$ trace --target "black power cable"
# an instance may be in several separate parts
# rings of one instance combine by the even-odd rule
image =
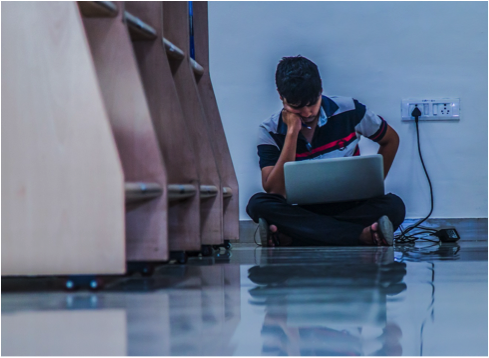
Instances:
[[[400,229],[402,233],[394,237],[396,243],[410,243],[420,239],[428,241],[434,241],[417,235],[429,233],[433,236],[437,230],[431,228],[421,227],[420,225],[430,217],[433,211],[434,205],[434,201],[432,184],[425,166],[420,147],[419,130],[418,124],[419,118],[422,114],[416,104],[415,107],[411,114],[415,119],[417,139],[418,151],[424,172],[428,181],[429,187],[430,189],[431,207],[429,214],[425,218],[421,219],[417,222],[410,226],[405,229]],[[425,230],[424,231],[408,234],[408,233],[417,228]]]

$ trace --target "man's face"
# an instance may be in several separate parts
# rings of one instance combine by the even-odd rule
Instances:
[[[284,109],[287,111],[298,115],[301,119],[304,124],[312,123],[316,118],[320,110],[322,97],[323,96],[319,95],[318,100],[314,103],[306,106],[300,107],[294,106],[293,104],[289,104],[285,98],[281,97],[279,98],[283,101]]]

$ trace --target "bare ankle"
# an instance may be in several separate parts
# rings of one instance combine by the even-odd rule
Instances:
[[[361,243],[366,245],[370,245],[372,244],[372,240],[370,230],[370,226],[368,226],[363,229],[358,240]]]

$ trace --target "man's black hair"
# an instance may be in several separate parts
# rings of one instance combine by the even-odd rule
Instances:
[[[277,67],[275,79],[277,88],[279,93],[289,104],[299,108],[316,103],[322,90],[321,78],[316,64],[304,57],[299,55],[294,57],[283,57]]]

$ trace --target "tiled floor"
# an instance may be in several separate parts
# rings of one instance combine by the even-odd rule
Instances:
[[[94,293],[87,291],[68,293],[58,289],[60,281],[54,278],[30,280],[2,279],[2,355],[243,355],[247,356],[260,355],[488,355],[488,280],[487,241],[460,241],[459,244],[400,246],[388,248],[289,248],[261,249],[251,245],[234,245],[230,259],[223,254],[214,258],[193,258],[185,265],[160,266],[152,278],[143,278],[139,274],[109,282],[104,290]]]

